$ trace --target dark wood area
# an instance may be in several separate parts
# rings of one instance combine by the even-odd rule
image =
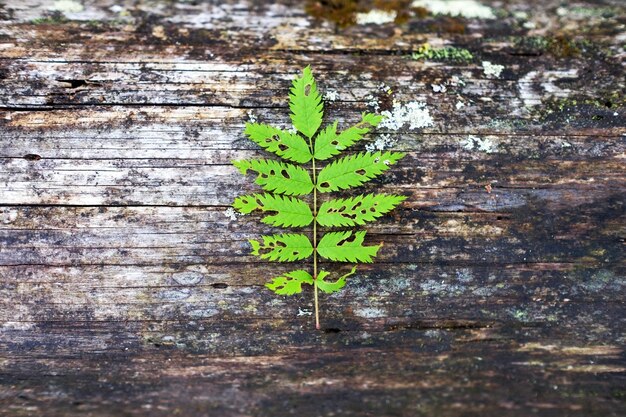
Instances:
[[[443,1],[214,1],[2,0],[0,8],[0,416],[218,416],[367,416],[378,417],[535,416],[616,417],[626,415],[626,262],[626,5],[621,1],[457,1],[459,16],[434,13]],[[234,216],[229,209],[234,197],[260,189],[238,173],[229,161],[265,154],[242,134],[246,120],[289,126],[287,95],[292,78],[310,64],[325,98],[325,123],[338,119],[342,128],[358,120],[360,113],[420,102],[433,122],[423,127],[376,130],[371,140],[383,138],[408,155],[395,168],[360,190],[383,190],[408,196],[399,209],[368,226],[368,242],[385,242],[374,264],[360,266],[341,293],[321,297],[322,332],[314,329],[311,291],[292,297],[275,296],[262,285],[275,275],[293,269],[293,265],[262,262],[250,255],[248,239],[279,230],[260,223],[261,216]],[[448,55],[419,57],[425,47]],[[350,265],[328,264],[327,269],[347,272]]]

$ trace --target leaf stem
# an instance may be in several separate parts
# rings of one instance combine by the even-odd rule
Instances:
[[[316,329],[320,330],[319,313],[318,292],[317,279],[318,275],[317,266],[317,183],[316,174],[315,157],[312,160],[312,167],[313,185],[314,183],[313,192],[313,258],[314,265],[313,263],[314,272],[313,270],[314,290],[314,299],[315,315]]]
[[[313,156],[312,161],[313,198],[313,270],[314,292],[315,327],[318,331],[320,328],[319,313],[318,290],[317,281],[318,276],[317,259],[317,183],[316,170],[315,157]],[[309,137],[309,144],[312,155],[314,155],[313,139]]]

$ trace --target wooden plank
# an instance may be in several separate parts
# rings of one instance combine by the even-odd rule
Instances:
[[[123,3],[26,0],[0,5],[0,417],[7,416],[317,416],[542,416],[620,417],[624,414],[625,242],[626,153],[623,1],[465,1],[463,12],[493,13],[487,18],[441,16],[410,7],[411,2],[359,2],[358,8],[391,7],[401,18],[395,23],[336,26],[330,21],[342,11],[324,9],[329,2],[259,1]],[[230,165],[231,160],[265,155],[243,135],[244,123],[253,119],[289,128],[287,93],[293,75],[310,63],[325,97],[325,121],[338,120],[342,128],[356,122],[363,111],[388,111],[414,101],[423,102],[433,125],[380,129],[349,152],[361,151],[379,139],[408,154],[391,172],[359,190],[395,192],[408,197],[401,207],[368,227],[367,243],[385,242],[375,263],[361,266],[342,292],[321,298],[323,331],[313,331],[311,291],[292,297],[276,297],[262,286],[269,278],[308,263],[278,264],[251,257],[248,239],[282,230],[262,224],[260,215],[236,216],[227,209],[235,196],[260,190]],[[473,58],[462,61],[411,58],[423,44],[468,49]],[[351,266],[321,262],[334,276]],[[490,73],[484,61],[503,66],[501,74]]]

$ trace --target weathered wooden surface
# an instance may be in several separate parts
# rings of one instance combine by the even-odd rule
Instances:
[[[324,9],[325,2],[215,2],[3,1],[0,8],[0,416],[492,416],[623,416],[626,412],[626,363],[624,352],[626,137],[625,97],[626,11],[621,1],[584,2],[536,1],[485,2],[497,19],[440,16],[407,7],[410,2],[377,2],[376,7],[396,6],[400,17],[395,23],[337,26],[323,16],[350,16]],[[257,189],[236,173],[229,160],[262,154],[241,133],[250,117],[287,126],[286,96],[291,78],[306,64],[312,64],[322,91],[336,91],[336,99],[326,101],[327,120],[354,121],[374,101],[389,111],[393,102],[424,101],[434,122],[430,127],[387,132],[408,155],[394,171],[369,185],[409,196],[402,208],[370,227],[369,240],[386,242],[376,263],[362,267],[343,292],[322,299],[324,332],[313,331],[310,293],[290,298],[275,297],[261,287],[267,278],[289,266],[261,262],[250,256],[247,239],[272,230],[253,216],[231,218],[227,209],[234,196]],[[464,62],[412,60],[410,54],[424,44],[467,48],[475,58]],[[486,74],[482,61],[504,66],[500,75]],[[362,13],[372,5],[360,2]]]

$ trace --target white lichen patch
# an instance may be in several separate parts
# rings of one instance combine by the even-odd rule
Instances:
[[[466,106],[466,104],[465,103],[461,101],[457,101],[456,105],[455,106],[456,109],[459,110]]]
[[[397,13],[396,11],[389,11],[374,9],[366,13],[356,13],[356,23],[361,25],[370,24],[376,24],[380,25],[393,22],[396,19]]]
[[[17,210],[3,208],[5,209],[0,209],[0,222],[4,223],[5,224],[9,224],[16,220],[18,216],[18,214]]]
[[[473,135],[469,135],[468,137],[461,140],[460,144],[463,149],[470,151],[478,151],[488,153],[493,153],[497,151],[497,144],[492,139],[486,138],[481,138]]]
[[[366,95],[365,100],[367,100],[366,105],[374,110],[374,111],[378,112],[380,109],[380,104],[378,99],[371,94],[367,96]]]
[[[238,214],[232,207],[228,207],[224,213],[224,215],[230,219],[230,220],[235,221],[237,220]]]
[[[354,311],[355,315],[356,315],[363,318],[378,318],[385,317],[387,313],[386,312],[385,310],[379,308],[371,307],[362,307],[360,308],[356,308]]]
[[[52,9],[64,13],[78,13],[84,11],[84,6],[80,2],[72,0],[58,0],[54,2]]]
[[[432,87],[433,92],[438,93],[443,93],[447,91],[447,89],[445,85],[443,84],[431,84],[431,89]]]
[[[248,110],[246,114],[247,114],[249,122],[251,123],[255,123],[257,122],[257,118],[255,114],[254,114],[252,110]]]
[[[392,130],[400,130],[403,126],[408,125],[410,129],[418,129],[433,126],[433,120],[426,105],[426,103],[414,101],[404,105],[398,102],[394,102],[392,111],[383,111],[381,114],[386,118],[379,124],[379,128],[384,128]]]
[[[421,7],[425,8],[434,14],[465,17],[466,18],[495,19],[496,17],[492,9],[474,0],[416,0],[410,5],[413,7]]]
[[[336,90],[328,89],[324,95],[324,100],[329,102],[333,102],[339,99],[339,95],[337,91]]]
[[[503,65],[494,64],[489,61],[482,61],[482,65],[484,74],[485,76],[490,77],[499,78],[501,74],[504,69]]]
[[[454,75],[447,81],[447,85],[455,87],[460,86],[465,86],[466,84],[464,80],[460,77],[456,75]]]
[[[365,147],[368,152],[384,151],[385,150],[391,148],[396,144],[397,140],[393,138],[388,134],[384,134],[379,137],[373,142],[366,145]]]

